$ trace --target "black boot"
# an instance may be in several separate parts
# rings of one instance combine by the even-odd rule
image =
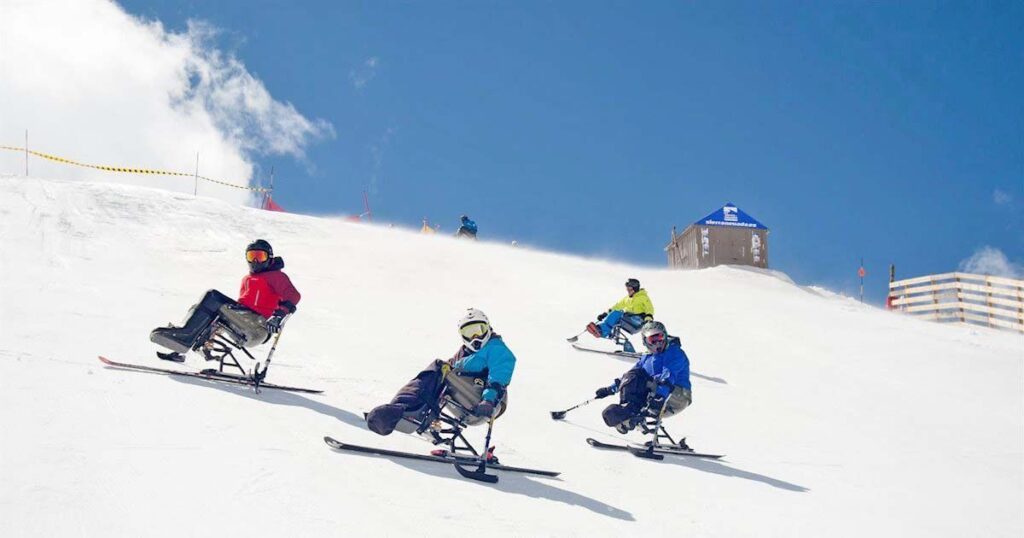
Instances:
[[[185,363],[185,355],[181,353],[171,351],[173,352],[155,352],[159,359],[180,363]]]
[[[612,404],[605,408],[602,414],[602,418],[607,426],[615,428],[622,433],[626,433],[634,428],[636,423],[633,419],[637,416],[636,411],[629,406],[618,404]],[[620,427],[626,428],[624,432]]]
[[[151,332],[150,337],[151,342],[172,350],[177,353],[187,353],[191,348],[194,340],[196,336],[195,331],[191,331],[185,328],[175,327],[163,327],[155,329]]]
[[[368,428],[372,431],[380,435],[387,435],[391,434],[402,418],[406,410],[405,406],[398,404],[385,404],[372,409],[365,417]]]
[[[179,353],[187,353],[190,349],[194,349],[203,343],[201,339],[208,338],[208,330],[220,307],[225,304],[234,303],[234,301],[215,290],[209,290],[200,301],[190,309],[186,323],[183,327],[168,326],[155,329],[151,332],[150,338],[152,342]]]

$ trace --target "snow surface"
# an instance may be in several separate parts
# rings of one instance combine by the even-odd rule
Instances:
[[[734,268],[674,272],[298,215],[269,213],[190,196],[127,186],[0,178],[0,501],[0,536],[508,536],[1024,536],[1024,339],[1019,334],[923,322],[796,286],[780,275]],[[484,309],[519,359],[511,390],[511,410],[495,426],[496,449],[504,463],[561,470],[559,480],[504,473],[496,486],[466,481],[448,466],[333,452],[321,437],[402,450],[427,451],[431,445],[401,433],[382,438],[363,428],[361,413],[390,399],[396,389],[433,358],[450,356],[458,345],[455,322],[467,306]],[[630,366],[622,360],[574,351],[563,341],[623,294],[622,281],[635,275],[650,292],[659,317],[681,339],[692,360],[695,404],[667,425],[697,449],[728,454],[721,462],[679,459],[653,462],[588,447],[584,438],[615,439],[599,420],[603,402],[571,412],[563,423],[550,420],[549,412],[583,401]],[[95,356],[159,366],[147,337],[152,328],[180,318],[208,287],[234,294],[245,269],[241,250],[256,236],[270,239],[304,298],[281,339],[269,380],[326,389],[319,397],[266,391],[103,368]],[[474,427],[469,436],[480,443],[484,429]],[[187,368],[203,366],[191,356]]]

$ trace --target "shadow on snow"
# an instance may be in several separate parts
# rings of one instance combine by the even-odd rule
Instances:
[[[785,490],[797,492],[805,492],[810,491],[808,488],[779,479],[740,469],[725,464],[720,460],[715,460],[684,456],[676,456],[666,455],[665,459],[653,463],[660,464],[667,463],[715,474],[745,479],[764,483]],[[560,420],[561,423],[580,429],[596,433],[609,438],[616,442],[625,442],[626,440],[618,437],[609,435],[606,430],[601,430],[567,420]],[[623,452],[623,456],[630,456],[630,459],[641,459]]]
[[[171,380],[191,385],[213,388],[229,393],[270,404],[305,408],[338,420],[361,429],[365,429],[365,422],[362,416],[343,409],[332,406],[302,395],[281,390],[265,389],[257,395],[251,386],[220,383],[214,380],[175,376],[168,376]]]
[[[508,493],[548,500],[585,508],[597,514],[625,521],[635,521],[633,515],[629,512],[610,505],[596,499],[554,486],[549,482],[562,480],[555,478],[534,478],[512,472],[495,471],[501,477],[497,484],[486,484],[465,479],[459,476],[451,464],[444,464],[411,460],[366,454],[355,454],[361,456],[370,456],[388,459],[405,468],[440,478],[446,478],[481,487],[489,487]]]
[[[669,463],[710,473],[761,482],[774,487],[795,492],[809,492],[808,488],[779,479],[729,466],[719,461],[692,457],[666,456],[662,463]]]

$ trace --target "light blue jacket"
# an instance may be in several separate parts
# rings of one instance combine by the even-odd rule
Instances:
[[[474,354],[464,356],[456,361],[454,367],[466,373],[482,373],[485,369],[488,374],[487,382],[489,387],[483,391],[482,398],[495,403],[498,398],[498,390],[489,386],[493,383],[499,384],[503,387],[507,387],[511,380],[515,368],[516,358],[498,335],[493,335],[483,347]]]

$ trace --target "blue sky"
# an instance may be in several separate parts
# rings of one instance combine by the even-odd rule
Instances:
[[[126,10],[179,31],[193,18],[219,27],[218,46],[233,52],[278,100],[288,101],[306,116],[330,121],[337,135],[307,147],[305,159],[260,158],[260,169],[276,168],[276,199],[289,211],[314,214],[359,213],[365,188],[377,219],[416,227],[424,215],[452,233],[462,212],[478,221],[482,238],[513,240],[545,248],[661,266],[672,225],[682,228],[731,200],[770,228],[770,264],[800,282],[855,293],[859,258],[866,260],[868,298],[879,303],[885,297],[888,263],[896,263],[898,277],[950,271],[985,245],[1000,250],[1016,265],[1024,260],[1024,6],[1018,2],[787,3],[579,2],[217,2],[121,1]]]

